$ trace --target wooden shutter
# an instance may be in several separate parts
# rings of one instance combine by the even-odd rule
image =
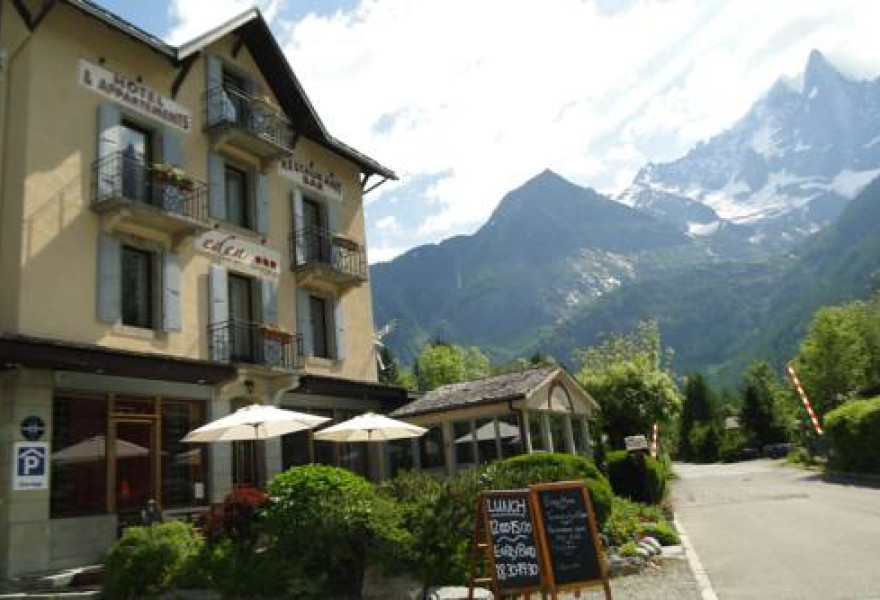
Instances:
[[[117,239],[102,232],[99,237],[98,250],[98,272],[97,313],[98,319],[105,323],[114,324],[119,322],[121,318],[121,296],[122,286],[121,282],[122,274],[122,243]]]
[[[295,254],[294,258],[295,262],[294,266],[303,265],[306,257],[305,250],[306,246],[305,242],[303,198],[300,188],[294,188],[291,193],[291,205],[292,209],[294,237],[295,241],[294,246]]]
[[[303,289],[297,289],[296,305],[298,328],[303,340],[303,351],[305,356],[310,356],[314,354],[313,345],[313,336],[310,311],[309,293]]]
[[[225,175],[225,161],[219,154],[209,151],[208,158],[209,211],[212,218],[225,221],[227,217],[226,204]]]
[[[212,55],[206,55],[205,59],[206,79],[206,119],[208,126],[213,125],[221,120],[223,112],[223,95],[221,92],[223,81],[223,65],[222,61],[218,56]]]
[[[278,283],[274,281],[265,279],[260,281],[260,288],[262,315],[262,323],[270,325],[278,326]],[[281,366],[282,360],[281,346],[279,340],[269,339],[263,339],[263,353],[267,364]]]
[[[256,230],[265,236],[269,233],[270,209],[269,179],[267,175],[258,171],[253,172],[254,205],[256,226]]]
[[[217,265],[211,265],[209,279],[209,296],[210,300],[209,311],[210,325],[215,327],[229,322],[228,274],[227,269]],[[223,331],[215,329],[209,342],[211,349],[211,356],[212,360],[224,361],[228,359],[232,341],[227,330]]]
[[[163,253],[162,258],[162,329],[167,332],[171,331],[178,332],[182,330],[181,317],[180,278],[180,265],[178,255],[171,253]]]
[[[345,330],[344,309],[342,299],[340,298],[334,302],[334,317],[335,337],[334,344],[336,360],[341,361],[346,359],[346,341]]]
[[[116,196],[121,195],[122,173],[120,160],[115,157],[120,150],[120,140],[121,112],[116,105],[109,103],[102,103],[98,109],[98,127],[97,156],[100,165],[96,174],[97,180],[97,202],[112,199]]]

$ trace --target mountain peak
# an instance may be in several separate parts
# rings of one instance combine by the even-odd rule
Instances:
[[[819,87],[832,81],[840,80],[841,74],[831,65],[823,54],[819,50],[815,49],[810,53],[804,73],[804,84],[803,89],[804,93],[808,93],[815,88]]]

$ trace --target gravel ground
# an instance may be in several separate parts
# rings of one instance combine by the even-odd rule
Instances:
[[[613,578],[610,583],[613,600],[627,600],[631,599],[648,600],[700,600],[702,595],[686,560],[682,558],[665,558],[659,567],[650,567],[640,574]],[[604,600],[604,594],[600,589],[580,593],[579,600]],[[560,595],[560,600],[573,600],[579,597],[572,593]]]

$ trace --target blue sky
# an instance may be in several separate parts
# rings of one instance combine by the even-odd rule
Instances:
[[[334,135],[394,169],[402,180],[379,187],[365,199],[368,242],[371,262],[389,259],[413,247],[476,230],[490,215],[505,193],[549,167],[572,181],[609,193],[622,192],[643,164],[676,159],[699,142],[731,125],[782,75],[795,84],[811,50],[818,47],[834,65],[853,78],[875,78],[880,71],[879,2],[863,0],[736,0],[341,0],[97,0],[103,6],[173,43],[190,39],[256,3],[263,12],[323,121]]]

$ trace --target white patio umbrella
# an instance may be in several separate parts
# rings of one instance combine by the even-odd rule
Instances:
[[[291,433],[313,428],[329,420],[329,418],[282,409],[269,405],[254,404],[239,409],[231,414],[206,424],[188,433],[181,441],[192,443],[206,443],[224,441],[258,440],[272,438]]]
[[[315,440],[342,442],[376,442],[407,438],[420,437],[426,433],[427,429],[373,413],[366,413],[314,433]]]
[[[106,455],[106,438],[102,435],[97,435],[61,449],[52,454],[53,461],[58,463],[71,464],[89,462],[104,459]],[[117,459],[124,458],[144,457],[150,455],[150,449],[125,440],[117,438],[115,442],[115,455]]]

